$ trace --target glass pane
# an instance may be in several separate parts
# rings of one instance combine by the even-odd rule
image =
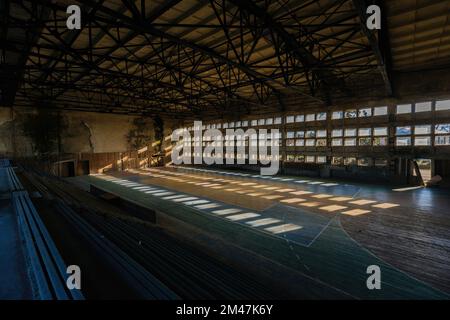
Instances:
[[[371,134],[371,128],[359,128],[358,133],[359,136],[370,136]]]
[[[357,111],[354,109],[350,109],[352,110],[346,110],[345,113],[345,118],[356,118],[357,116]]]
[[[374,128],[374,136],[383,136],[388,135],[388,128],[386,127],[380,127],[378,128]]]
[[[306,162],[309,163],[314,163],[315,161],[315,156],[306,156]]]
[[[359,138],[359,146],[371,146],[372,140],[370,137],[365,137],[367,138]]]
[[[402,136],[403,135],[410,135],[411,133],[411,128],[410,126],[406,126],[404,127],[396,127],[396,135]]]
[[[344,159],[344,164],[347,165],[355,165],[356,163],[356,158],[352,157],[348,157]]]
[[[429,134],[431,133],[431,125],[417,125],[419,126],[415,126],[415,128],[414,132],[416,135]]]
[[[364,109],[359,109],[358,114],[359,117],[368,117],[372,116],[372,109],[370,108],[362,108]]]
[[[369,158],[362,158],[358,159],[358,166],[371,166],[372,160]]]
[[[411,144],[411,137],[397,137],[396,140],[396,145],[399,146],[410,146]]]
[[[352,136],[356,136],[356,129],[345,129],[345,136],[348,137]]]
[[[306,116],[306,120],[307,122],[314,121],[315,121],[315,114],[307,114]]]
[[[421,112],[426,112],[431,111],[432,107],[432,102],[419,102],[421,103],[416,103],[415,107],[415,111],[416,113]]]
[[[445,100],[441,101],[436,101],[436,106],[435,110],[438,111],[446,110],[450,110],[450,100]]]
[[[435,134],[449,134],[450,132],[450,124],[439,124],[435,126]]]
[[[402,114],[411,113],[412,109],[412,105],[410,104],[405,104],[401,105],[397,105],[397,114]]]
[[[438,146],[446,145],[450,145],[450,136],[436,136],[435,139],[435,145]]]
[[[386,137],[375,137],[373,140],[373,145],[376,146],[386,146],[388,143],[388,138]]]
[[[341,137],[343,134],[343,130],[341,129],[334,129],[332,132],[332,137]]]
[[[326,156],[317,156],[317,163],[326,163]]]
[[[420,137],[415,137],[414,141],[414,145],[417,146],[430,146],[431,144],[431,137],[429,136],[422,136]]]
[[[374,116],[378,116],[387,115],[388,111],[388,107],[387,106],[383,106],[381,107],[375,107],[374,110]]]
[[[334,111],[332,114],[332,119],[342,119],[343,117],[343,111]]]
[[[322,138],[327,136],[327,130],[318,130],[317,133],[317,137],[321,137]]]
[[[345,139],[345,146],[356,146],[356,139],[354,138],[349,138]]]

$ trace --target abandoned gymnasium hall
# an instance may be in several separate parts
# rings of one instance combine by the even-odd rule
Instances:
[[[222,315],[269,316],[281,310],[276,301],[350,300],[450,300],[450,0],[12,0],[0,1],[0,300],[152,300],[166,307],[172,315],[207,317]],[[221,306],[207,307],[213,301],[225,301]]]

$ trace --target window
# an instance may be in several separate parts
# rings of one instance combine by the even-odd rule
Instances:
[[[333,157],[332,160],[332,165],[336,166],[340,166],[343,165],[344,161],[343,157]]]
[[[420,102],[415,104],[415,111],[416,113],[423,112],[428,112],[432,110],[432,102]]]
[[[345,136],[348,137],[356,136],[356,129],[345,129]]]
[[[294,147],[295,145],[295,140],[293,139],[287,139],[286,142],[286,146],[289,147]]]
[[[299,156],[296,156],[296,162],[303,163],[305,162],[305,156],[301,155],[297,155]]]
[[[322,113],[317,113],[317,117],[316,120],[319,121],[323,121],[327,119],[327,115],[326,112],[320,112]]]
[[[435,139],[435,145],[437,146],[450,145],[450,136],[436,136]]]
[[[312,130],[308,130],[306,133],[306,137],[308,138],[312,138],[316,137],[316,131]]]
[[[258,125],[265,125],[265,119],[259,119],[258,121]]]
[[[223,123],[223,129],[227,129],[228,127],[228,123]]]
[[[382,106],[380,107],[375,107],[374,110],[374,116],[380,116],[387,115],[388,113],[388,107],[386,106]]]
[[[292,131],[286,133],[286,138],[290,139],[293,138],[294,138],[295,134],[295,132],[290,132]]]
[[[384,167],[388,165],[388,160],[384,159],[375,159],[374,163],[376,167]]]
[[[356,139],[354,138],[346,138],[344,142],[344,145],[347,146],[356,146]]]
[[[346,110],[345,113],[345,118],[356,118],[357,116],[357,111],[354,109],[349,109],[351,110]]]
[[[258,124],[257,120],[251,120],[251,126],[257,126]]]
[[[334,111],[332,114],[332,119],[334,120],[338,119],[342,119],[343,117],[343,113],[344,115],[343,111]]]
[[[303,139],[297,139],[295,145],[298,147],[303,147],[305,144],[305,140]]]
[[[352,157],[346,157],[344,160],[344,165],[348,166],[351,165],[355,165],[356,163],[356,158]]]
[[[326,147],[327,145],[327,139],[317,139],[316,142],[316,146],[319,147]]]
[[[266,125],[272,125],[273,123],[273,118],[270,118],[266,119]]]
[[[280,117],[276,117],[274,120],[274,124],[281,124],[282,120],[282,118]]]
[[[317,156],[317,163],[326,163],[327,161],[327,160],[326,156]]]
[[[371,146],[372,142],[372,139],[369,137],[365,137],[363,138],[359,138],[359,146]]]
[[[417,135],[431,134],[431,125],[417,125],[416,127],[415,125],[414,133]]]
[[[435,134],[450,134],[450,124],[439,124],[435,126]]]
[[[315,120],[315,114],[307,114],[306,117],[306,122],[316,121]]]
[[[430,146],[431,144],[431,137],[429,136],[419,136],[414,138],[414,145],[417,146]]]
[[[397,108],[396,113],[399,114],[404,114],[411,113],[412,111],[412,105],[410,104],[404,104],[400,105],[397,105]]]
[[[400,136],[411,135],[411,128],[410,126],[406,126],[404,127],[396,127],[396,135]]]
[[[358,112],[358,117],[368,117],[372,116],[372,109],[370,108],[362,108],[364,109],[359,109]]]
[[[359,128],[358,132],[358,136],[364,137],[372,135],[371,134],[371,128]]]
[[[286,123],[294,123],[295,117],[293,116],[287,116],[286,119]]]
[[[386,137],[376,137],[374,138],[373,139],[373,146],[387,146],[388,144],[388,138]]]
[[[332,137],[342,137],[343,133],[343,130],[341,129],[335,129],[333,130],[332,131]]]
[[[332,146],[342,146],[343,144],[343,140],[340,138],[334,138],[336,139],[332,139]]]
[[[357,164],[358,162],[358,166],[362,166],[367,167],[372,165],[372,159],[368,158],[359,158]]]
[[[328,137],[327,136],[327,130],[319,130],[318,129],[317,134],[316,136],[320,138]]]
[[[437,111],[450,110],[450,100],[443,100],[441,101],[436,101],[436,105],[435,110]]]
[[[295,157],[296,156],[292,155],[288,154],[290,155],[286,155],[286,161],[291,162],[295,161]]]
[[[295,122],[304,122],[305,118],[304,115],[297,115],[295,118]]]
[[[379,128],[374,128],[374,130],[373,135],[376,136],[386,136],[388,135],[388,131],[387,127],[377,127]]]
[[[439,124],[435,126],[435,134],[438,134],[435,138],[435,145],[437,146],[450,145],[450,124]]]
[[[411,137],[397,137],[396,140],[396,145],[399,146],[410,146],[411,144]]]
[[[297,131],[295,135],[296,138],[304,138],[305,136],[305,132],[303,131]]]
[[[307,139],[306,141],[306,145],[307,147],[311,147],[315,146],[315,139]]]
[[[246,120],[244,121],[242,121],[242,127],[247,127],[248,125],[248,121]]]
[[[315,161],[315,156],[306,156],[306,162],[309,163],[314,163]]]
[[[229,124],[229,128],[234,128],[235,127],[235,123],[234,122],[230,122]]]

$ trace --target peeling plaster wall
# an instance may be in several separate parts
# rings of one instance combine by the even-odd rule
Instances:
[[[127,140],[130,130],[135,129],[133,122],[136,117],[132,116],[70,111],[61,111],[61,122],[64,123],[64,130],[61,131],[61,152],[66,153],[104,153],[121,152],[132,150]],[[32,141],[22,131],[24,118],[28,115],[36,113],[36,109],[14,107],[12,113],[10,108],[0,108],[0,154],[13,154],[19,157],[25,157],[33,155]],[[145,133],[153,142],[154,138],[153,118],[145,118]],[[166,135],[171,133],[171,129],[178,126],[166,120],[164,124]]]

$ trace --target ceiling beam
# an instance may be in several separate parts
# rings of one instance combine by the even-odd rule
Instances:
[[[369,5],[366,0],[352,0],[360,19],[361,30],[366,37],[373,52],[376,58],[378,66],[378,69],[381,75],[385,85],[385,91],[388,96],[393,96],[393,88],[391,76],[392,73],[391,68],[391,56],[386,19],[386,11],[384,10],[384,4],[382,0],[374,1],[382,10],[381,14],[382,20],[381,30],[369,30],[366,23],[368,16],[366,12]]]

